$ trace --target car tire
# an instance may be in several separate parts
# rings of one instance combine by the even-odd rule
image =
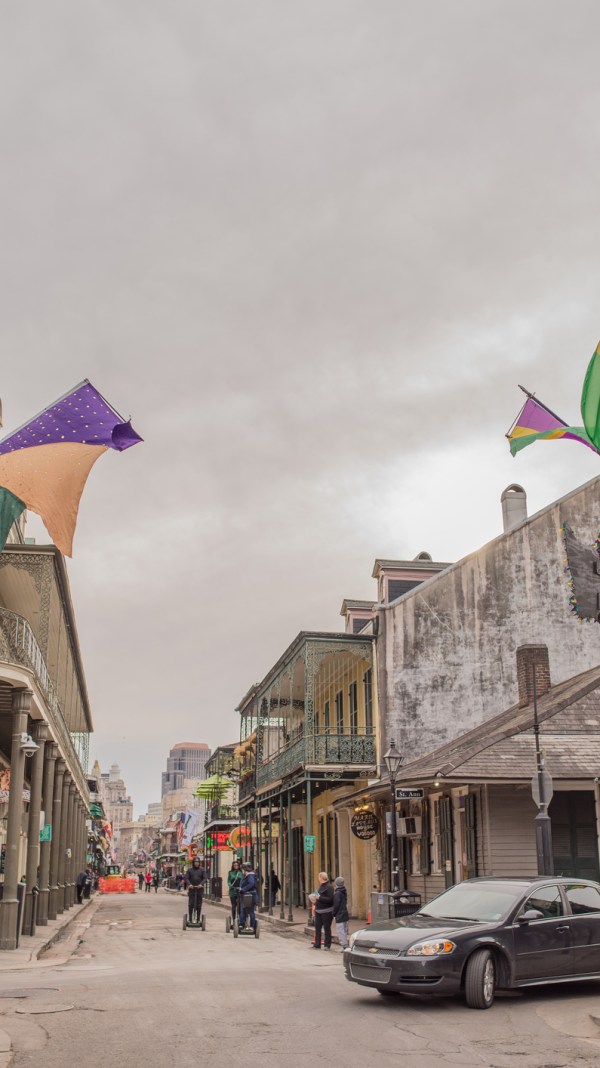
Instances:
[[[467,963],[465,975],[465,997],[468,1007],[476,1009],[489,1009],[493,1003],[496,989],[496,968],[493,955],[489,949],[481,948],[472,954]]]

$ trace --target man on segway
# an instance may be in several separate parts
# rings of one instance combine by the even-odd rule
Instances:
[[[201,866],[200,857],[194,857],[192,865],[186,872],[184,878],[184,885],[188,891],[188,911],[189,923],[200,922],[202,910],[203,893],[204,883],[207,878],[207,871]],[[194,922],[194,913],[196,913],[197,918]]]
[[[255,932],[256,926],[255,906],[259,903],[258,886],[258,879],[250,863],[244,862],[242,865],[243,878],[240,886],[240,927],[245,928],[247,916],[250,922],[250,926]],[[244,906],[244,901],[247,900],[244,895],[251,895],[253,903],[249,906]]]

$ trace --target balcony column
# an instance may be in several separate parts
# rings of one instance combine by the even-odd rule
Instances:
[[[67,809],[67,829],[65,845],[65,875],[64,898],[64,907],[67,911],[73,904],[73,836],[75,803],[76,787],[72,776],[69,785]]]
[[[268,842],[267,873],[268,895],[268,914],[273,917],[273,896],[271,884],[271,875],[273,868],[272,845],[272,798],[269,796],[268,807]]]
[[[293,910],[293,845],[292,822],[292,797],[291,790],[288,790],[288,810],[287,833],[287,861],[288,889],[288,920],[292,923],[294,919]]]
[[[15,689],[12,695],[12,720],[11,771],[8,807],[6,849],[3,898],[0,904],[0,950],[12,950],[17,948],[18,940],[18,910],[17,887],[19,879],[19,851],[23,811],[23,791],[25,756],[21,746],[21,734],[27,730],[28,715],[33,695],[32,691],[25,689]]]
[[[77,877],[85,865],[85,859],[82,855],[82,836],[83,814],[83,805],[80,795],[76,796],[75,815],[74,852],[73,870],[75,887],[75,892],[77,885]]]
[[[307,773],[306,792],[307,790],[306,805],[306,822],[307,824],[306,833],[312,836],[312,785],[310,777],[310,773]],[[313,892],[312,871],[312,862],[313,854],[309,852],[305,852],[306,870],[306,874],[308,893]],[[309,926],[313,926],[314,922],[310,900],[307,899],[308,918],[307,922]]]
[[[39,926],[46,926],[48,922],[49,890],[49,881],[51,841],[43,841],[40,845],[39,879],[38,884],[41,891],[38,900],[37,921]],[[52,815],[55,768],[58,752],[57,746],[53,743],[45,744],[42,795],[42,805],[45,816],[45,823],[51,825]]]
[[[49,873],[49,892],[48,919],[53,920],[57,918],[59,907],[59,880],[62,825],[62,800],[64,780],[66,769],[66,765],[64,759],[56,759],[55,770],[52,809],[52,834]]]
[[[30,787],[30,801],[28,819],[28,837],[26,867],[26,893],[24,907],[23,934],[35,935],[35,926],[33,914],[33,888],[38,884],[38,869],[40,857],[40,816],[41,808],[45,747],[48,736],[48,725],[44,722],[37,722],[34,728],[33,737],[39,747],[32,757]]]
[[[280,893],[280,919],[285,921],[285,890],[286,884],[284,860],[284,821],[283,794],[279,793],[279,874],[281,886]]]
[[[69,808],[69,789],[71,781],[70,771],[66,770],[62,782],[62,790],[60,820],[60,837],[59,842],[58,867],[57,912],[60,916],[65,910],[66,851],[67,847],[68,814]]]

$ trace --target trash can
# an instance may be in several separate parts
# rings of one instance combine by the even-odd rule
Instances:
[[[393,917],[398,918],[414,914],[421,908],[421,894],[411,892],[404,890],[393,895]]]
[[[370,909],[371,923],[381,922],[390,919],[399,918],[414,914],[421,906],[421,898],[419,894],[406,891],[399,891],[392,893],[370,893]]]
[[[380,893],[371,893],[370,898],[370,922],[375,923],[394,918],[394,894],[382,892]]]
[[[210,898],[213,900],[222,900],[222,877],[212,877],[210,881]]]

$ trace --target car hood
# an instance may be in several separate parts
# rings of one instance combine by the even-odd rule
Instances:
[[[355,945],[400,949],[408,946],[417,941],[438,935],[450,935],[467,931],[471,933],[480,929],[489,930],[494,924],[465,920],[442,919],[422,916],[416,914],[403,920],[391,920],[373,924],[357,932]]]

